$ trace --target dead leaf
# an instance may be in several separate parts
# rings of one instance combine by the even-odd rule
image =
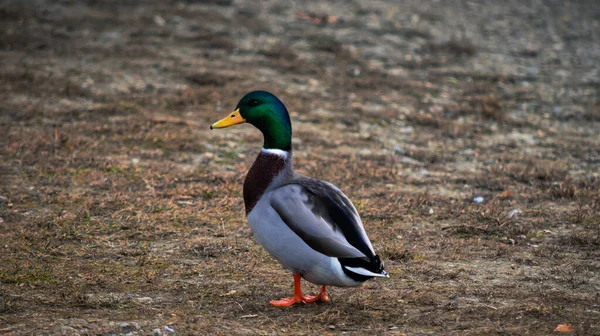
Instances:
[[[504,191],[497,196],[501,199],[506,199],[512,197],[512,193],[508,190],[506,190]]]
[[[553,330],[556,332],[568,333],[573,331],[575,329],[573,326],[566,324],[560,324]]]
[[[330,15],[322,15],[314,13],[307,13],[303,11],[299,10],[296,12],[296,16],[301,19],[309,22],[313,24],[327,24],[336,23],[339,21],[338,17]]]
[[[230,290],[230,291],[221,295],[222,296],[230,296],[236,293],[238,291],[234,290]]]
[[[327,16],[326,21],[327,19],[327,23],[337,23],[339,21],[337,17],[335,16]]]
[[[296,13],[296,16],[301,19],[308,20],[310,20],[310,16],[304,12],[300,10],[299,9]]]

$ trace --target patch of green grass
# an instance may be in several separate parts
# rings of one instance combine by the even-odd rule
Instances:
[[[28,261],[12,261],[12,263],[8,263],[0,268],[0,282],[6,284],[12,284],[47,285],[56,283],[59,281],[48,266],[38,265]]]
[[[105,168],[105,172],[111,174],[117,175],[121,175],[124,173],[124,169],[121,167],[113,165],[110,165]]]

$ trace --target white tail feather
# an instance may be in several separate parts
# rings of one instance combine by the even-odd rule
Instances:
[[[344,268],[354,273],[355,273],[366,276],[377,277],[389,277],[389,275],[384,271],[381,272],[383,273],[375,273],[368,270],[360,267],[356,267],[344,266]]]

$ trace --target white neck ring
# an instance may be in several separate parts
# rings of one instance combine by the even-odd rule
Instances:
[[[262,148],[261,151],[263,153],[272,155],[276,155],[287,159],[289,156],[289,152],[284,150],[278,149],[266,148]]]

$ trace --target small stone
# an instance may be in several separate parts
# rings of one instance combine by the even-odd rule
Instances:
[[[562,111],[561,107],[559,106],[554,106],[553,111],[554,114],[560,114]]]
[[[126,328],[130,326],[129,323],[124,322],[124,323],[119,324],[119,327],[124,328]]]
[[[484,197],[480,196],[476,196],[478,197],[474,197],[473,202],[474,202],[478,204],[480,204],[484,202]]]
[[[166,24],[166,20],[160,16],[159,15],[155,15],[153,19],[155,24],[161,27],[162,27]]]
[[[425,165],[421,162],[406,156],[404,156],[400,158],[400,162],[410,165],[422,166]]]
[[[527,68],[526,69],[526,73],[529,75],[533,76],[537,76],[538,72],[538,68],[536,67],[529,67]]]
[[[143,297],[139,298],[136,298],[134,299],[140,303],[148,304],[153,302],[153,299],[150,297]]]
[[[140,161],[140,158],[135,157],[131,159],[132,164],[134,165],[138,165]]]
[[[162,333],[160,329],[157,328],[152,330],[152,335],[154,335],[158,336],[162,335]]]
[[[435,213],[434,212],[433,208],[429,208],[428,212],[430,216],[431,215]]]
[[[557,76],[557,77],[566,78],[570,76],[570,73],[567,71],[563,69],[559,69],[553,74]]]
[[[118,41],[122,39],[122,34],[118,31],[108,31],[110,32],[105,32],[101,34],[100,39],[104,42],[114,42]]]
[[[419,172],[419,174],[424,175],[429,175],[429,171],[426,169],[421,169]]]
[[[164,330],[168,333],[174,333],[175,331],[174,329],[168,326],[164,326]]]
[[[329,324],[328,329],[333,330],[337,329],[336,328],[334,325],[330,325]]]
[[[403,134],[412,134],[414,131],[413,127],[409,126],[405,127],[401,127],[399,130],[400,133]]]

